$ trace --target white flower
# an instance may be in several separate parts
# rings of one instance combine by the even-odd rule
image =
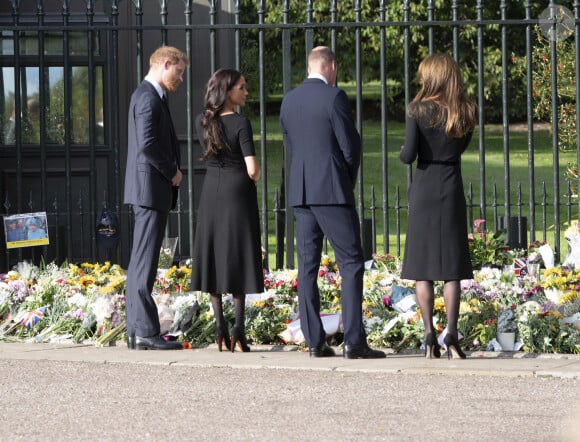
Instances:
[[[114,307],[112,302],[108,298],[104,297],[98,297],[90,306],[90,308],[94,314],[96,319],[97,323],[101,323],[108,319],[110,319],[114,311]]]
[[[535,301],[526,301],[520,308],[521,313],[520,316],[519,321],[522,322],[526,322],[528,319],[530,315],[535,314],[542,309],[539,303]]]
[[[80,292],[75,292],[72,296],[67,299],[67,303],[72,306],[76,306],[81,307],[86,306],[87,302],[87,300],[85,296]]]
[[[36,278],[36,277],[38,273],[38,267],[37,267],[33,264],[26,261],[25,261],[18,263],[16,267],[16,271],[25,279],[30,280]]]
[[[490,267],[482,267],[476,274],[474,279],[478,282],[482,283],[486,281],[495,280],[499,280],[503,272],[499,269]]]
[[[363,318],[363,322],[365,326],[365,331],[370,332],[376,324],[381,324],[384,322],[380,317],[376,316],[371,316],[370,318],[366,318],[366,317]]]

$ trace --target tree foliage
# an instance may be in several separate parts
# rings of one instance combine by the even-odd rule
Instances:
[[[568,40],[555,41],[555,51],[557,66],[556,72],[557,102],[553,102],[552,97],[554,89],[552,85],[552,75],[553,71],[551,57],[552,52],[550,41],[541,34],[540,30],[536,27],[535,32],[536,41],[531,53],[532,69],[532,92],[534,103],[534,116],[537,120],[548,121],[553,128],[553,106],[556,106],[558,126],[558,146],[560,150],[567,151],[576,149],[576,71],[575,66],[576,58],[574,41]],[[526,72],[526,57],[513,56],[513,60],[518,69],[518,73],[524,78]]]
[[[451,2],[444,0],[432,0],[433,9],[428,11],[428,2],[409,2],[407,11],[403,10],[405,2],[370,0],[353,1],[303,0],[257,2],[253,0],[241,0],[241,23],[258,23],[261,18],[264,24],[284,24],[284,6],[288,5],[287,22],[298,26],[289,30],[291,45],[291,85],[296,86],[306,75],[306,57],[309,41],[313,45],[331,45],[333,33],[337,44],[334,48],[338,58],[339,82],[356,81],[357,51],[357,31],[360,42],[361,78],[362,83],[381,80],[380,56],[382,32],[385,44],[385,76],[390,86],[389,101],[396,104],[395,112],[401,115],[405,101],[405,53],[409,61],[408,71],[411,96],[416,91],[415,72],[421,60],[429,54],[430,40],[433,52],[456,54],[463,71],[468,92],[475,97],[478,90],[478,69],[482,68],[484,110],[486,121],[499,121],[503,113],[502,102],[503,75],[502,60],[502,40],[507,47],[506,56],[513,53],[521,57],[525,52],[525,27],[512,24],[503,28],[498,24],[477,25],[478,12],[483,20],[498,20],[502,18],[497,0],[483,0],[481,11],[477,11],[477,2],[461,2],[454,15]],[[274,26],[264,29],[262,36],[264,40],[264,83],[266,94],[281,94],[283,90],[282,55],[282,28]],[[259,73],[258,69],[259,33],[258,29],[243,29],[242,34],[242,68],[253,90],[258,90]],[[509,87],[509,115],[518,119],[525,118],[525,80],[507,59],[508,67],[506,80]],[[524,2],[507,2],[505,11],[507,18],[525,18]],[[550,1],[544,0],[531,4],[531,15],[536,18],[548,5]],[[454,19],[465,20],[456,26],[450,24],[438,25],[439,21],[450,22]],[[481,51],[484,65],[478,66],[478,47]],[[334,11],[334,23],[345,23],[345,26],[331,26]],[[429,18],[436,24],[430,27],[424,25]],[[305,26],[308,22],[321,24],[316,27]],[[264,7],[259,15],[259,2]],[[363,26],[349,26],[358,22]],[[336,10],[330,10],[334,2]],[[457,43],[454,47],[454,33]],[[405,18],[410,22],[405,26]]]

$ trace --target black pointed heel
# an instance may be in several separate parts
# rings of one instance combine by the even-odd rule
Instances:
[[[216,343],[218,347],[218,351],[222,353],[222,346],[226,345],[225,346],[228,351],[231,347],[231,345],[230,336],[226,334],[227,335],[216,335]]]
[[[250,352],[250,348],[247,343],[245,336],[242,330],[236,327],[234,327],[231,332],[231,352],[235,351],[236,344],[238,344],[241,351],[244,352]]]
[[[448,359],[454,358],[455,359],[466,359],[465,353],[461,350],[457,336],[451,336],[450,334],[446,334],[444,340],[445,345],[447,348],[447,353]]]
[[[440,351],[440,347],[437,341],[437,339],[433,333],[428,333],[425,338],[425,355],[426,359],[440,358],[441,354]]]

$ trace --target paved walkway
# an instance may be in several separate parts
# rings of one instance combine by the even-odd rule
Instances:
[[[470,353],[467,360],[426,360],[418,353],[392,354],[381,360],[346,360],[340,357],[314,359],[292,347],[253,346],[250,353],[218,352],[214,344],[206,348],[177,351],[129,351],[125,346],[98,348],[92,345],[73,345],[0,343],[0,441],[126,441],[131,440],[172,441],[272,441],[279,442],[330,441],[468,441],[497,440],[503,442],[575,442],[580,440],[580,357],[572,355],[534,355],[522,353]]]
[[[130,351],[123,345],[98,348],[91,344],[87,345],[0,343],[0,359],[109,363],[130,363],[198,367],[263,368],[368,372],[415,374],[453,374],[489,376],[524,376],[580,379],[580,355],[542,355],[519,352],[470,352],[466,360],[448,360],[443,353],[440,360],[427,360],[416,353],[395,354],[387,349],[387,359],[371,360],[348,360],[339,356],[327,358],[310,358],[307,353],[299,352],[295,346],[252,346],[252,352],[245,353],[218,352],[215,344],[202,348],[174,351]],[[337,354],[341,354],[339,349],[335,349]]]

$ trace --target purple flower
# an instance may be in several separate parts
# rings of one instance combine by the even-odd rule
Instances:
[[[21,302],[29,293],[29,291],[25,283],[21,280],[14,280],[8,282],[8,287],[12,294],[12,298],[17,302]]]

